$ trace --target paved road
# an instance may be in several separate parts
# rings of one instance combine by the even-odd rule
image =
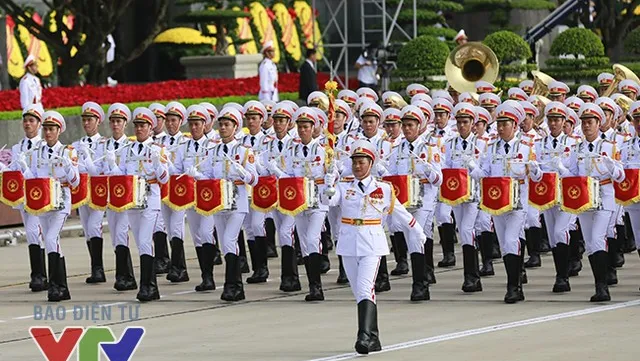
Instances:
[[[46,293],[30,293],[27,288],[28,267],[26,245],[0,248],[0,360],[44,360],[28,333],[29,326],[49,325],[58,333],[66,326],[110,325],[118,338],[127,326],[145,326],[146,333],[132,360],[138,361],[181,360],[338,360],[354,358],[353,347],[357,325],[356,308],[349,288],[335,284],[337,260],[332,258],[334,269],[322,277],[327,301],[320,303],[304,303],[304,292],[285,294],[279,291],[279,260],[270,260],[271,277],[266,285],[245,285],[247,301],[231,304],[219,300],[223,282],[223,266],[215,269],[217,291],[197,295],[192,288],[200,281],[194,249],[189,246],[187,253],[191,282],[182,284],[171,284],[163,278],[158,279],[162,301],[145,304],[135,302],[135,291],[119,293],[112,289],[114,267],[108,267],[108,283],[96,286],[83,284],[89,267],[86,246],[81,238],[64,238],[61,245],[66,253],[72,301],[56,304],[46,303]],[[552,258],[543,257],[543,268],[529,271],[529,284],[525,286],[526,302],[514,305],[503,304],[505,275],[501,264],[496,267],[497,277],[483,279],[484,293],[469,295],[461,293],[462,273],[460,267],[437,271],[438,284],[431,288],[432,301],[424,303],[408,302],[411,282],[410,277],[392,277],[392,291],[378,295],[379,319],[383,352],[368,357],[377,360],[463,360],[476,359],[537,361],[542,360],[638,360],[636,342],[640,315],[640,261],[636,253],[626,255],[627,263],[619,273],[620,285],[611,289],[613,302],[593,305],[587,301],[593,291],[591,272],[587,261],[580,277],[570,279],[573,291],[565,296],[551,293],[554,275]],[[111,310],[111,317],[97,320],[74,320],[73,306],[90,307],[96,302]],[[34,307],[64,306],[65,320],[34,320]],[[113,253],[105,250],[105,265],[114,265]],[[300,267],[301,277],[305,288],[304,267]],[[120,309],[125,310],[124,321]]]

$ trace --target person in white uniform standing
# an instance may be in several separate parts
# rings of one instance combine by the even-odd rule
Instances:
[[[21,79],[19,85],[21,107],[24,109],[31,104],[42,104],[42,86],[40,80],[36,75],[38,72],[38,67],[37,60],[33,55],[29,55],[25,61],[23,66],[26,72],[25,74]]]
[[[278,70],[276,65],[273,61],[275,54],[274,46],[272,41],[267,41],[263,46],[261,53],[262,53],[264,57],[259,66],[260,92],[258,96],[259,100],[270,100],[275,102],[279,101],[278,88]]]
[[[327,187],[321,195],[321,202],[329,206],[339,206],[341,210],[341,228],[336,251],[342,257],[347,277],[358,306],[358,333],[355,348],[360,355],[381,350],[377,319],[377,310],[374,284],[382,256],[389,254],[387,239],[382,223],[387,216],[392,216],[394,221],[402,224],[401,228],[408,229],[413,237],[425,239],[424,232],[413,216],[396,199],[391,183],[376,180],[371,174],[374,164],[378,158],[375,146],[366,140],[359,140],[352,144],[353,148],[351,155],[354,180],[350,182],[341,182],[335,187],[336,174],[326,174],[325,181]]]

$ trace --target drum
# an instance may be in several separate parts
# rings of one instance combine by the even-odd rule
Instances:
[[[197,180],[195,185],[196,191],[195,211],[200,215],[207,216],[223,211],[231,211],[237,209],[236,204],[236,191],[237,189],[233,182],[220,179],[203,179],[201,180]]]
[[[501,215],[513,210],[523,209],[520,200],[520,193],[519,182],[515,179],[508,177],[486,177],[481,179],[481,184],[480,201],[479,206],[481,210],[493,215]]]
[[[267,176],[259,177],[258,183],[253,187],[252,192],[248,193],[253,195],[249,199],[252,209],[262,212],[269,212],[277,206],[278,199],[277,186],[277,177],[273,175]]]
[[[62,188],[61,184],[58,180],[51,178],[34,178],[25,180],[25,209],[28,213],[36,215],[51,211],[60,210],[65,209],[65,202],[66,194]]]
[[[626,168],[628,169],[624,169],[625,174],[625,178],[623,182],[614,182],[614,191],[616,203],[623,206],[628,206],[640,202],[640,169]]]
[[[395,195],[399,202],[409,210],[415,210],[421,208],[423,203],[422,200],[424,192],[424,186],[423,188],[424,181],[410,175],[395,175],[391,176],[386,176],[381,178],[384,181],[390,182],[393,186]]]
[[[478,202],[479,198],[477,187],[477,182],[473,178],[469,176],[469,171],[465,168],[450,168],[446,169],[442,169],[443,181],[440,190],[440,201],[446,204],[453,206],[466,203]]]
[[[7,170],[1,173],[1,177],[2,189],[0,193],[0,201],[5,204],[9,206],[16,206],[22,204],[24,201],[24,180],[23,175],[21,171],[13,171]]]
[[[318,208],[319,204],[317,186],[313,180],[305,177],[287,177],[278,180],[278,209],[281,213],[294,216],[305,210],[310,209]]]
[[[143,209],[147,208],[147,201],[149,189],[150,186],[144,178],[133,175],[118,175],[109,177],[109,209],[118,212],[120,212],[131,209]]]
[[[168,183],[169,185],[168,196],[161,201],[174,211],[182,211],[191,208],[195,203],[195,181],[193,177],[184,174],[180,175],[171,175]]]
[[[600,182],[591,177],[586,177],[574,176],[561,179],[561,209],[566,212],[574,214],[578,214],[589,211],[596,211],[602,209],[602,205],[600,193]]]

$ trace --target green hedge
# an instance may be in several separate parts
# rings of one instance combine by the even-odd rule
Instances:
[[[495,8],[512,9],[539,10],[552,10],[556,8],[555,3],[547,0],[464,0],[464,7],[465,11],[490,11]]]
[[[628,33],[624,40],[623,44],[624,46],[624,50],[627,55],[640,56],[640,27],[639,27]]]
[[[443,16],[439,15],[435,12],[430,10],[418,9],[415,14],[417,23],[422,25],[440,23],[445,23],[445,20]],[[398,23],[405,24],[412,24],[413,22],[414,13],[412,9],[404,9],[400,11],[397,19]]]
[[[555,58],[551,58],[546,61],[546,65],[549,67],[573,67],[577,68],[584,67],[606,67],[609,63],[610,59],[607,57],[589,57],[591,58],[577,59]]]
[[[430,26],[418,26],[418,36],[423,35],[437,37],[443,37],[448,40],[452,39],[457,35],[457,31],[453,29],[449,28]]]
[[[605,55],[604,45],[598,36],[591,30],[584,28],[571,28],[559,34],[553,42],[550,49],[550,54],[554,56],[567,55],[573,55],[577,58],[579,54],[588,57],[601,57]]]
[[[531,58],[532,54],[528,44],[522,37],[510,31],[498,31],[485,37],[483,43],[494,51],[501,64],[508,64],[515,61],[524,60]]]
[[[428,36],[420,36],[406,43],[400,50],[398,54],[397,66],[399,70],[403,71],[428,70],[436,69],[441,72],[443,68],[447,57],[450,51],[447,45],[443,42],[434,37]]]

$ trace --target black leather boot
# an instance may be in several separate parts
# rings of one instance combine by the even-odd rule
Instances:
[[[189,278],[186,266],[186,262],[184,248],[184,243],[182,239],[175,237],[171,238],[171,266],[166,278],[173,283],[188,282]]]
[[[106,278],[104,272],[102,252],[103,250],[103,239],[98,237],[93,237],[87,242],[89,250],[91,261],[91,276],[84,281],[88,284],[102,283],[106,282]]]
[[[218,243],[216,240],[216,243],[214,245],[214,257],[213,264],[216,265],[222,265],[223,263],[220,248],[218,247]]]
[[[47,257],[46,252],[44,248],[40,248],[42,264],[41,262],[41,274],[44,279],[45,289],[48,289],[48,283],[46,261]]]
[[[408,259],[408,249],[405,237],[403,232],[396,232],[392,237],[392,243],[394,247],[394,251],[393,251],[396,262],[396,267],[389,273],[395,276],[408,274],[409,270]]]
[[[215,250],[214,246],[210,243],[206,243],[200,247],[196,247],[196,252],[198,256],[199,266],[200,264],[202,282],[195,287],[195,291],[200,292],[215,290],[216,286],[214,281],[213,274]]]
[[[612,260],[614,261],[613,265],[617,268],[622,268],[625,262],[624,256],[623,247],[626,242],[626,231],[624,225],[615,225],[616,232],[615,245],[615,254],[611,255],[612,251],[610,243],[608,250],[611,258],[613,256]]]
[[[60,254],[56,252],[52,252],[47,255],[48,259],[49,273],[48,301],[53,302],[57,302],[61,301],[62,296],[60,292],[59,284],[59,280],[61,271],[60,258]]]
[[[539,251],[540,241],[541,229],[536,227],[531,227],[525,231],[526,243],[526,247],[529,257],[529,258],[524,264],[524,268],[536,268],[541,267],[541,259]]]
[[[451,267],[455,266],[456,261],[454,251],[454,244],[455,228],[452,223],[444,223],[438,228],[440,236],[440,242],[442,249],[443,255],[443,259],[438,263],[438,267],[444,268],[445,267]]]
[[[160,296],[157,284],[154,262],[154,257],[150,255],[140,255],[140,286],[139,291],[136,297],[139,301],[144,302],[159,300]]]
[[[630,218],[630,214],[626,211],[623,217],[625,232],[626,235],[624,244],[622,246],[622,253],[629,253],[634,251],[637,249],[635,243],[635,237],[631,223]]]
[[[281,283],[279,289],[284,292],[293,292],[301,290],[301,286],[297,269],[297,264],[295,256],[295,250],[290,246],[282,246],[281,251]]]
[[[474,292],[478,292],[482,291],[482,286],[479,273],[478,264],[478,255],[475,246],[471,245],[462,246],[463,253],[464,275],[464,281],[462,287],[462,291],[467,293]]]
[[[239,260],[238,260],[241,271],[242,274],[250,272],[249,265],[247,261],[246,247],[245,243],[244,232],[241,230],[239,233],[238,238]]]
[[[349,282],[348,278],[344,269],[343,261],[342,260],[342,256],[338,256],[339,264],[339,274],[336,282],[339,284],[348,284]]]
[[[119,245],[115,247],[116,265],[114,289],[120,291],[133,290],[137,289],[137,285],[134,274],[131,256],[129,248],[123,245]]]
[[[224,288],[221,296],[221,300],[228,301],[237,301],[244,300],[245,298],[241,276],[241,273],[239,261],[239,256],[229,253],[224,256],[225,260],[225,279]]]
[[[47,275],[42,273],[44,266],[44,260],[42,257],[42,250],[38,244],[33,244],[28,246],[30,263],[31,272],[30,276],[31,280],[29,286],[32,292],[38,292],[46,290],[48,287],[46,276]]]
[[[164,274],[168,273],[171,265],[171,262],[169,257],[167,239],[167,234],[163,232],[155,232],[153,234],[154,252],[155,256],[154,261],[154,266],[156,274]]]
[[[541,223],[540,232],[540,240],[539,244],[538,251],[541,254],[545,254],[551,251],[548,232],[546,226],[545,216],[542,213],[540,216]]]
[[[266,254],[268,258],[277,258],[278,256],[276,244],[276,227],[273,218],[265,218],[266,244]]]
[[[321,237],[322,251],[321,256],[320,270],[321,274],[326,274],[330,269],[330,262],[328,254],[329,254],[329,244],[332,243],[331,239],[331,235],[328,229],[328,221],[325,220],[325,228],[328,230],[321,232]]]
[[[480,236],[479,246],[482,260],[482,266],[478,274],[482,277],[491,276],[495,275],[493,264],[493,241],[492,232],[482,232]]]
[[[305,261],[303,256],[301,252],[300,241],[296,228],[294,228],[294,248],[296,256],[297,264],[298,265],[305,265]]]
[[[377,319],[377,308],[376,304],[369,300],[363,300],[358,303],[358,331],[357,340],[354,346],[358,354],[367,354],[371,352],[376,352],[381,350],[381,345],[379,339],[379,335]]]
[[[618,240],[614,238],[607,238],[608,244],[607,254],[609,258],[609,263],[607,269],[607,285],[614,285],[618,284],[616,265],[615,263],[619,261],[618,257],[619,253]]]
[[[306,257],[305,264],[307,271],[307,275],[309,283],[309,293],[305,297],[305,301],[324,301],[324,296],[321,281],[320,265],[321,261],[321,255],[318,253],[313,253]]]
[[[428,284],[436,284],[436,279],[434,271],[433,248],[434,241],[430,238],[428,238],[424,245],[425,271],[425,279]]]
[[[606,251],[598,251],[588,257],[590,262],[595,282],[595,294],[590,299],[591,302],[602,302],[611,300],[607,283],[607,275],[610,261],[609,256]]]
[[[567,292],[571,291],[568,274],[569,250],[568,244],[558,243],[555,248],[552,249],[553,258],[555,266],[556,272],[556,278],[555,283],[552,290],[555,293],[560,293]]]
[[[60,270],[58,274],[58,290],[60,297],[60,301],[69,300],[71,299],[70,293],[68,288],[67,281],[66,262],[65,257],[59,257],[59,264]]]
[[[386,256],[381,256],[380,262],[377,275],[374,286],[376,292],[379,293],[385,292],[391,290],[391,288],[389,280],[389,276],[387,266]]]
[[[425,258],[423,254],[415,252],[411,254],[412,281],[412,291],[410,297],[410,301],[425,301],[430,299],[429,285],[426,280],[425,263]]]
[[[574,277],[579,275],[579,273],[582,269],[582,263],[581,261],[584,248],[582,247],[583,241],[580,230],[575,230],[573,231],[569,231],[570,238],[569,247],[569,277]]]
[[[520,269],[522,266],[522,258],[518,255],[508,254],[503,257],[504,264],[507,274],[507,292],[504,298],[504,303],[511,304],[524,300],[524,296],[522,291],[522,287],[520,281],[521,275]]]
[[[495,232],[489,232],[492,243],[492,258],[495,259],[501,259],[502,257],[499,241]]]
[[[250,284],[259,283],[263,283],[267,281],[269,274],[268,266],[267,261],[267,250],[268,246],[266,237],[254,237],[256,238],[253,244],[253,250],[251,250],[252,244],[249,242],[251,258],[254,273],[245,281]]]
[[[522,263],[522,264],[520,268],[521,278],[521,284],[526,284],[528,283],[528,279],[526,271],[526,269],[524,266],[524,259],[525,255],[526,242],[524,239],[520,239],[520,255]]]

